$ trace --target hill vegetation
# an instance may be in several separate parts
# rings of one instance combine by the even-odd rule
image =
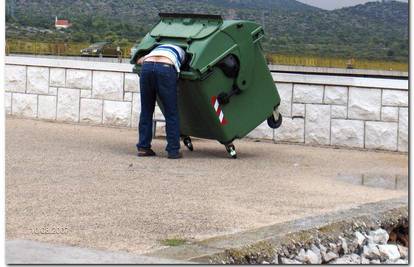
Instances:
[[[114,41],[124,46],[143,37],[157,21],[159,12],[178,12],[220,14],[227,19],[245,19],[252,20],[264,25],[267,37],[263,44],[265,50],[272,53],[298,55],[385,60],[408,62],[408,4],[394,1],[380,2],[372,2],[362,5],[330,11],[323,10],[303,4],[294,0],[167,0],[124,0],[120,1],[108,0],[6,0],[6,38],[58,42],[94,42],[104,40]],[[54,17],[70,20],[73,26],[66,30],[54,30]]]

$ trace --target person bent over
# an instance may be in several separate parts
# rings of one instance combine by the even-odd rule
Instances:
[[[164,108],[164,114],[166,122],[166,127],[167,143],[166,150],[168,153],[168,158],[174,159],[181,158],[180,147],[180,140],[179,119],[177,97],[177,87],[181,64],[185,61],[185,51],[178,46],[170,44],[164,44],[158,46],[145,56],[138,59],[136,64],[142,64],[140,76],[140,85],[141,107],[140,119],[138,128],[139,136],[139,140],[137,146],[138,152],[138,156],[156,156],[155,152],[151,149],[153,116],[157,95]]]

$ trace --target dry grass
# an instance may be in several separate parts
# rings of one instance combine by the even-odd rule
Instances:
[[[362,59],[356,59],[330,58],[307,56],[280,55],[280,54],[267,54],[268,61],[272,64],[303,66],[325,67],[346,68],[350,66],[357,69],[372,69],[385,70],[404,71],[408,71],[408,63],[391,61],[368,60]]]
[[[41,42],[21,40],[6,40],[6,54],[13,53],[24,53],[33,54],[56,55],[79,55],[81,49],[89,46],[89,43],[55,43]]]
[[[58,43],[38,42],[34,41],[20,40],[11,39],[6,41],[6,54],[15,53],[35,54],[40,55],[52,55],[75,56],[80,56],[80,50],[89,46],[91,43],[62,43],[64,42]],[[132,47],[132,44],[127,47],[122,49],[124,55],[129,56],[130,47]]]

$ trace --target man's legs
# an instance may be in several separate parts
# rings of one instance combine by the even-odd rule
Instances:
[[[154,64],[144,64],[141,71],[140,80],[140,88],[141,108],[139,124],[139,141],[137,145],[137,149],[151,149],[152,133],[153,114],[156,100],[156,94],[154,80]]]
[[[177,93],[177,73],[174,67],[163,64],[157,64],[157,75],[156,84],[157,92],[162,103],[164,108],[164,114],[166,121],[166,129],[167,141],[168,143],[166,148],[168,155],[174,157],[179,154],[180,144],[179,116],[178,112]]]

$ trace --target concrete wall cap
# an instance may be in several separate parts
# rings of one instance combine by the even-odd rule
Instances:
[[[408,79],[392,79],[372,78],[350,77],[339,76],[317,75],[296,74],[282,73],[277,73],[272,73],[272,76],[275,81],[280,82],[302,84],[308,84],[331,85],[348,86],[368,88],[380,88],[385,89],[404,90],[408,90]]]
[[[113,71],[120,72],[132,73],[133,64],[125,63],[114,63],[106,62],[88,61],[84,61],[64,59],[56,59],[33,57],[27,57],[9,56],[5,56],[5,64],[12,65],[38,66],[42,66],[54,68],[80,69],[85,70]]]
[[[408,90],[408,79],[394,79],[372,78],[338,76],[318,74],[297,74],[276,72],[272,72],[272,76],[276,82],[282,82],[304,84],[334,85],[376,88],[403,90]],[[133,66],[128,63],[115,63],[91,61],[84,61],[64,59],[55,59],[31,57],[5,56],[5,64],[9,65],[42,66],[54,68],[81,69],[85,70],[108,71],[131,73]]]

